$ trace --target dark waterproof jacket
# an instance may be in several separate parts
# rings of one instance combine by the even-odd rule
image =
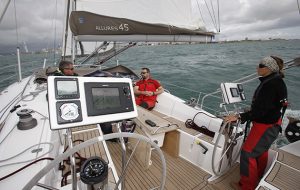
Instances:
[[[56,71],[48,75],[55,76],[66,76],[63,72],[62,74],[62,70],[61,72],[58,68]],[[73,76],[78,76],[78,74],[76,73],[74,73]]]
[[[282,101],[287,100],[287,89],[285,83],[278,73],[274,73],[265,77],[261,77],[259,78],[261,82],[257,88],[254,94],[252,101],[251,110],[247,112],[240,114],[242,123],[248,120],[266,124],[273,124],[277,122],[281,116],[281,110],[283,105]]]

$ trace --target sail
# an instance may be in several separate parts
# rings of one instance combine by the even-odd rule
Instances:
[[[10,0],[4,0],[0,1],[0,24],[8,7],[10,3]]]
[[[196,23],[192,16],[192,8],[190,0],[77,0],[76,7],[76,11],[86,11],[97,14],[113,17],[130,19],[131,20],[148,23],[157,24],[159,23],[169,25],[195,30],[205,26],[201,23]]]
[[[172,25],[160,24],[151,24],[132,20],[123,18],[118,18],[100,15],[88,12],[82,11],[73,11],[70,17],[70,28],[74,35],[110,35],[108,34],[115,35],[121,35],[144,34],[163,35],[172,34],[170,35],[177,34],[209,34],[202,30],[191,30],[184,28],[180,28]]]
[[[191,2],[188,0],[78,0],[76,3],[76,11],[73,11],[69,20],[71,29],[77,40],[84,41],[167,41],[207,41],[207,37],[212,38],[214,34],[206,31],[204,25],[199,22],[194,21],[199,19],[193,18],[192,13]]]

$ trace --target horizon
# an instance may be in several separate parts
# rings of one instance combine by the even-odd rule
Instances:
[[[26,44],[27,48],[28,48],[28,52],[25,50],[24,46],[19,46],[20,50],[20,53],[38,53],[46,52],[51,52],[56,51],[61,49],[61,47],[59,44],[56,48],[52,47],[45,47],[41,44]],[[225,40],[215,41],[211,43],[220,43],[241,42],[249,42],[264,41],[268,41],[287,40],[300,40],[300,38],[298,39],[289,39],[279,38],[259,39],[251,39],[247,38],[249,39],[233,40]],[[16,51],[17,47],[15,46],[7,46],[1,47],[0,45],[0,55],[15,54],[16,54]],[[174,45],[172,44],[167,44],[170,42],[166,42],[165,44],[161,42],[141,42],[146,44],[149,43],[158,43],[158,45],[163,45],[161,44],[168,45]],[[176,43],[176,42],[173,44],[189,44],[189,42],[182,42]],[[206,44],[203,42],[199,43],[194,43],[197,44]]]

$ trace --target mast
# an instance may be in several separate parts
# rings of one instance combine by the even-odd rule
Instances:
[[[69,29],[68,31],[69,26],[68,23],[70,12],[70,5],[71,1],[70,3],[71,0],[66,0],[65,18],[66,19],[65,22],[65,29],[63,41],[63,50],[62,57],[63,61],[65,59],[67,47],[68,33]]]

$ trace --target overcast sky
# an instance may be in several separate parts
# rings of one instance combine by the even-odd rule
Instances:
[[[297,0],[220,0],[220,13],[221,33],[219,36],[219,40],[239,40],[247,38],[254,39],[283,38],[288,39],[300,39],[300,16],[297,3]],[[18,39],[17,39],[14,14],[14,0],[12,0],[5,16],[0,24],[0,50],[9,45],[16,46],[17,42],[26,42],[28,47],[35,46],[42,43],[44,47],[53,47],[55,35],[53,31],[56,30],[56,36],[58,39],[55,44],[61,43],[61,38],[63,29],[63,21],[59,18],[63,18],[63,5],[64,0],[15,0],[17,13]],[[198,0],[205,23],[209,29],[214,29],[205,4],[205,0]],[[3,6],[3,0],[0,0],[0,6]],[[216,6],[214,6],[215,14],[217,14]],[[210,6],[210,0],[206,0],[206,1]],[[216,5],[216,0],[213,0],[214,4]],[[56,18],[56,22],[54,22],[53,18]],[[195,0],[193,0],[195,5]]]

